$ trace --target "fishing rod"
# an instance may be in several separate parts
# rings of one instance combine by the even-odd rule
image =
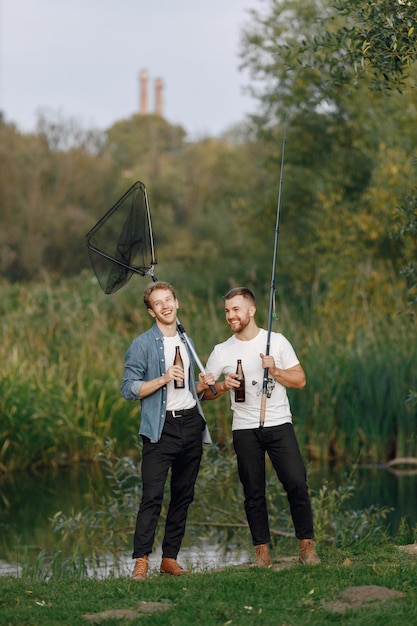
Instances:
[[[275,232],[272,269],[270,295],[268,320],[267,341],[265,355],[268,356],[270,351],[270,343],[272,328],[272,322],[275,315],[275,284],[276,266],[278,246],[280,213],[283,176],[284,158],[286,138],[286,117],[284,123],[282,148],[280,176],[278,197]],[[268,377],[269,369],[264,368],[262,392],[260,416],[260,428],[264,427],[266,408],[266,400],[271,396],[272,390],[270,387]]]

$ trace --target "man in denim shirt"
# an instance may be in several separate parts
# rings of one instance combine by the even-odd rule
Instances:
[[[194,362],[186,344],[178,334],[176,321],[179,304],[173,287],[168,283],[158,281],[149,285],[144,294],[144,302],[150,315],[156,321],[150,329],[133,340],[126,354],[124,374],[121,389],[123,397],[128,400],[141,400],[141,420],[139,433],[142,440],[142,497],[137,516],[132,557],[136,560],[132,576],[134,580],[145,580],[148,569],[148,556],[152,551],[157,523],[161,508],[168,471],[171,469],[171,494],[166,521],[162,550],[161,574],[181,575],[187,573],[176,560],[185,531],[187,512],[194,496],[194,488],[202,456],[202,443],[212,443],[197,394],[193,374]],[[176,346],[180,346],[184,369],[177,365],[173,365]],[[175,388],[174,381],[185,382],[184,388]]]

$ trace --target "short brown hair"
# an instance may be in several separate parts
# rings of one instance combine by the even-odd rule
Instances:
[[[152,308],[150,302],[150,296],[154,291],[158,289],[169,290],[172,294],[175,299],[177,299],[177,297],[174,289],[170,283],[162,281],[156,281],[149,284],[144,293],[143,297],[143,301],[145,305],[148,309]]]
[[[255,297],[253,293],[249,288],[243,287],[237,287],[228,291],[223,298],[224,298],[225,301],[229,300],[234,297],[240,295],[247,299],[251,301],[252,304],[255,305]]]

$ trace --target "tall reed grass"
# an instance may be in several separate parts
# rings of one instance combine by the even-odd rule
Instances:
[[[308,385],[304,393],[290,393],[300,440],[309,451],[310,459],[357,460],[383,463],[392,458],[416,456],[417,450],[416,429],[417,405],[412,399],[412,390],[417,389],[417,351],[415,347],[416,324],[413,318],[405,315],[379,316],[375,312],[362,317],[359,324],[350,328],[327,325],[325,320],[320,321],[301,341],[301,358],[307,373]]]
[[[152,324],[141,300],[146,282],[134,279],[116,295],[104,296],[90,272],[71,280],[54,283],[47,277],[38,284],[0,285],[0,357],[2,365],[0,381],[0,471],[7,472],[38,465],[56,465],[96,459],[110,437],[117,455],[135,455],[140,415],[138,403],[124,401],[120,394],[120,383],[123,372],[124,354],[132,339]],[[389,320],[374,310],[347,328],[325,319],[302,322],[293,311],[282,309],[276,329],[291,340],[306,371],[308,384],[303,391],[290,392],[295,424],[301,445],[310,459],[364,459],[381,463],[394,456],[417,456],[417,444],[415,432],[416,404],[408,400],[417,388],[417,352],[415,348],[415,323],[412,317],[394,315]],[[205,361],[213,345],[230,335],[224,319],[222,298],[212,295],[204,303],[179,289],[181,321],[194,341],[201,360]],[[204,405],[214,438],[223,447],[229,445],[231,435],[228,399],[224,397]]]

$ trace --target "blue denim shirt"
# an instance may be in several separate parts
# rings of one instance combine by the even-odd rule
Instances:
[[[162,376],[166,371],[163,335],[156,322],[150,329],[133,340],[125,356],[125,366],[123,380],[121,386],[121,393],[126,400],[139,400],[138,395],[144,382]],[[140,399],[141,407],[141,420],[139,434],[147,437],[153,442],[159,441],[166,417],[167,387],[165,385],[150,395]],[[187,344],[185,344],[190,358],[189,387],[196,401],[199,413],[205,419],[196,390],[193,373],[194,367],[194,361]],[[212,443],[211,437],[207,425],[203,433],[203,443]]]

